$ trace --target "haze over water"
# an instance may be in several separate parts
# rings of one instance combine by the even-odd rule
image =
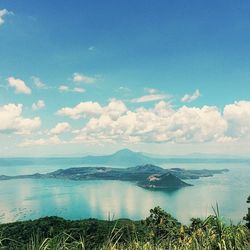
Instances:
[[[183,188],[175,191],[151,191],[143,189],[130,182],[97,180],[95,181],[77,181],[53,179],[33,179],[0,181],[0,222],[9,222],[19,220],[34,219],[46,216],[59,216],[69,219],[95,218],[106,219],[110,216],[116,218],[144,219],[149,213],[149,210],[156,206],[160,206],[175,217],[182,222],[187,223],[193,217],[203,217],[213,213],[212,207],[218,203],[221,215],[227,220],[231,219],[234,222],[240,222],[247,211],[246,200],[249,194],[250,186],[249,180],[250,178],[249,163],[230,163],[207,163],[199,164],[181,163],[183,164],[169,163],[161,166],[165,168],[178,167],[189,169],[220,169],[227,168],[231,171],[225,173],[196,180],[185,180],[195,186]],[[0,169],[0,175],[4,174],[8,175],[29,174],[38,172],[43,173],[49,172],[61,168],[69,168],[68,164],[62,162],[60,165],[41,165],[37,164],[29,165],[22,165],[4,166],[3,163]]]

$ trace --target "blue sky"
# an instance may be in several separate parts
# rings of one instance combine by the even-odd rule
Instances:
[[[250,4],[246,1],[100,1],[36,1],[0,0],[0,122],[1,155],[36,155],[63,154],[79,154],[87,152],[100,152],[107,153],[123,147],[128,147],[135,150],[166,154],[183,154],[195,152],[235,154],[249,154],[245,145],[249,145],[250,109],[249,97],[250,89],[250,46]],[[74,116],[79,103],[84,103],[80,106],[79,117]],[[59,112],[64,108],[71,108],[69,112]],[[58,132],[50,131],[58,125]],[[217,128],[214,132],[211,123]],[[209,112],[203,107],[209,107]],[[12,117],[6,116],[12,112]],[[245,150],[239,150],[244,145]]]

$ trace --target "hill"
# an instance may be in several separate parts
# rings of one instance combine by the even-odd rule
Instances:
[[[160,175],[161,174],[150,175],[147,179],[140,182],[138,182],[138,186],[145,188],[154,189],[170,189],[183,187],[187,186],[191,186],[191,185],[181,180],[181,179],[170,173],[165,173]]]
[[[226,224],[219,216],[210,215],[206,218],[202,219],[198,218],[192,218],[190,225],[184,225],[159,207],[150,210],[149,216],[145,219],[135,221],[127,219],[109,220],[88,219],[76,220],[67,220],[56,216],[37,219],[35,220],[21,221],[5,224],[0,224],[0,249],[44,249],[84,249],[88,250],[97,249],[118,249],[122,250],[129,249],[137,250],[146,249],[177,249],[181,250],[208,249],[226,249],[230,250],[237,249],[249,249],[250,239],[250,232],[248,227],[240,223],[236,225],[230,223]],[[223,233],[220,231],[223,227]]]

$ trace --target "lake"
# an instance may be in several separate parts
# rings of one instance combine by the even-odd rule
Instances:
[[[169,163],[161,166],[165,168],[178,167],[189,169],[218,169],[227,168],[231,171],[225,173],[196,180],[188,180],[187,182],[195,185],[174,191],[165,192],[161,191],[151,191],[143,189],[130,182],[94,180],[84,181],[78,181],[51,179],[32,179],[0,181],[0,223],[11,222],[19,220],[35,219],[40,217],[56,215],[69,219],[96,218],[102,219],[115,218],[119,218],[142,219],[148,216],[150,209],[156,206],[160,206],[179,220],[184,223],[188,223],[191,217],[203,217],[213,213],[212,207],[218,203],[221,215],[227,220],[231,220],[235,223],[240,222],[247,211],[246,199],[250,194],[250,163],[233,163],[221,164],[211,163],[197,164],[183,163],[179,164],[173,163]],[[0,174],[12,175],[21,174],[29,174],[38,172],[43,173],[49,172],[61,168],[69,168],[68,162],[59,164],[35,164],[8,165],[0,164]]]

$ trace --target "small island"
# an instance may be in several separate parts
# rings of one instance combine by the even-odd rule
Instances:
[[[191,186],[191,184],[187,183],[183,180],[195,179],[212,176],[215,174],[220,174],[228,171],[227,169],[215,170],[209,170],[205,169],[201,170],[187,170],[178,168],[166,169],[150,164],[140,165],[135,167],[123,168],[99,167],[77,167],[65,169],[61,169],[51,172],[45,174],[35,173],[37,174],[23,175],[11,176],[1,175],[0,180],[21,179],[33,178],[34,179],[46,179],[50,178],[59,179],[66,179],[78,181],[91,180],[113,180],[128,181],[136,183],[140,187],[150,189],[160,190],[169,189],[176,189],[184,187]]]

